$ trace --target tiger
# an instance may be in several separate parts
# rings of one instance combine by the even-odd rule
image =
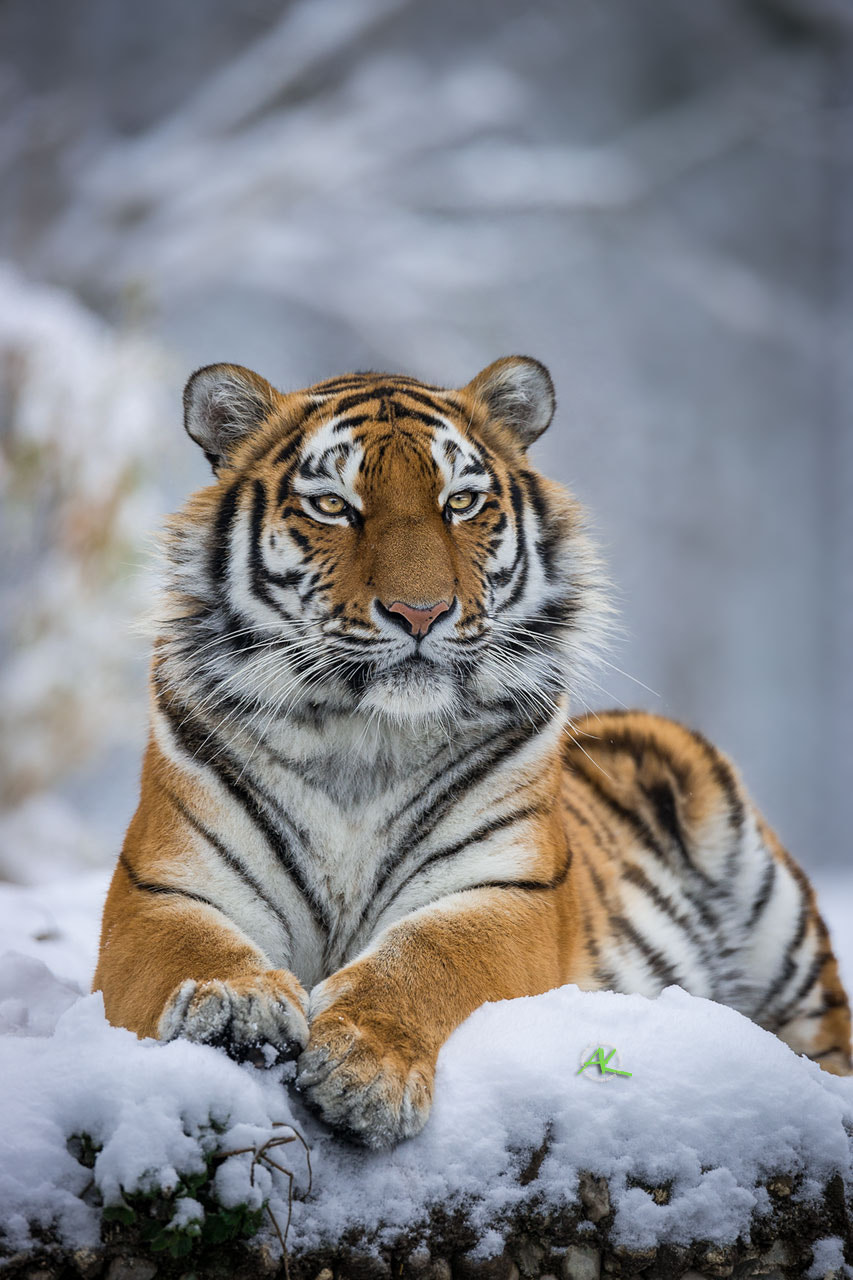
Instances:
[[[609,590],[580,505],[565,487],[539,473],[527,455],[556,412],[554,388],[546,366],[529,356],[509,356],[491,364],[459,390],[400,375],[359,371],[286,393],[238,364],[214,364],[194,372],[184,392],[185,428],[212,464],[213,478],[165,526],[165,575],[157,608],[150,683],[150,733],[142,768],[140,798],[108,889],[95,980],[109,1022],[166,1043],[184,1037],[261,1067],[287,1061],[298,1098],[341,1137],[381,1150],[419,1133],[430,1114],[438,1052],[455,1028],[483,1003],[535,995],[563,985],[656,997],[669,984],[734,1008],[831,1073],[851,1071],[850,1012],[830,940],[808,879],[752,803],[732,762],[698,732],[646,711],[570,711],[584,668],[606,637]]]

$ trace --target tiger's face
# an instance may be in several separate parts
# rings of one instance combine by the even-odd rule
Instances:
[[[286,395],[238,366],[211,366],[195,373],[185,392],[186,427],[213,464],[218,484],[204,495],[206,591],[200,616],[211,635],[233,633],[235,671],[226,676],[225,652],[216,654],[215,670],[281,713],[310,704],[417,722],[431,716],[456,717],[473,706],[515,701],[541,708],[566,686],[566,665],[582,641],[595,601],[594,572],[575,503],[563,489],[535,473],[524,450],[549,424],[555,404],[550,377],[542,365],[524,357],[497,361],[461,390],[445,390],[395,375],[353,374]]]

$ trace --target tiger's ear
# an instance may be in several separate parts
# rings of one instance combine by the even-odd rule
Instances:
[[[187,382],[183,396],[185,429],[192,439],[200,445],[215,472],[227,461],[231,450],[258,427],[277,405],[278,393],[263,377],[241,366],[221,363],[204,367],[196,371]]]
[[[548,428],[555,410],[556,402],[552,380],[545,366],[533,358],[522,356],[511,356],[497,360],[479,373],[465,388],[485,403],[492,418],[506,426],[525,450]]]

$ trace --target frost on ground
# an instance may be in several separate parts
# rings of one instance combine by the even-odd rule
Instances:
[[[287,1124],[296,1126],[310,1145],[314,1188],[306,1200],[306,1163],[296,1143],[278,1148],[276,1159],[295,1173],[296,1198],[288,1243],[293,1250],[321,1248],[355,1228],[370,1242],[426,1221],[431,1204],[464,1204],[487,1252],[500,1251],[500,1220],[540,1195],[556,1206],[575,1199],[579,1169],[608,1177],[614,1202],[614,1239],[632,1248],[702,1238],[728,1242],[749,1229],[751,1211],[766,1209],[767,1193],[756,1183],[786,1172],[803,1179],[800,1195],[817,1197],[834,1173],[853,1183],[853,1080],[832,1078],[732,1010],[670,988],[657,1000],[564,988],[534,998],[484,1005],[451,1037],[440,1058],[433,1113],[424,1133],[387,1154],[366,1153],[342,1144],[305,1113],[284,1079],[292,1068],[237,1066],[216,1050],[183,1042],[160,1045],[106,1024],[99,995],[86,995],[106,878],[92,874],[53,888],[0,887],[0,921],[9,951],[0,962],[0,1211],[3,1249],[20,1250],[45,1228],[74,1246],[98,1242],[98,1199],[107,1206],[151,1189],[177,1187],[175,1229],[186,1229],[205,1213],[190,1192],[215,1152],[257,1147]],[[221,1204],[259,1210],[265,1197],[281,1223],[287,1218],[287,1180],[264,1163],[245,1152],[215,1163],[214,1192]],[[599,1044],[616,1047],[625,1077],[578,1071],[584,1050]],[[659,1205],[637,1182],[654,1186],[672,1179],[671,1201]],[[831,907],[849,920],[850,887],[836,886]],[[545,1152],[536,1178],[518,1179],[536,1150]],[[92,1169],[79,1158],[86,1148],[98,1150]]]

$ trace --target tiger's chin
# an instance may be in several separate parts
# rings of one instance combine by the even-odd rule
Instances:
[[[379,713],[398,723],[419,723],[431,718],[441,718],[454,714],[458,704],[458,691],[453,675],[432,663],[416,658],[375,675],[362,695],[360,709],[369,714]]]

